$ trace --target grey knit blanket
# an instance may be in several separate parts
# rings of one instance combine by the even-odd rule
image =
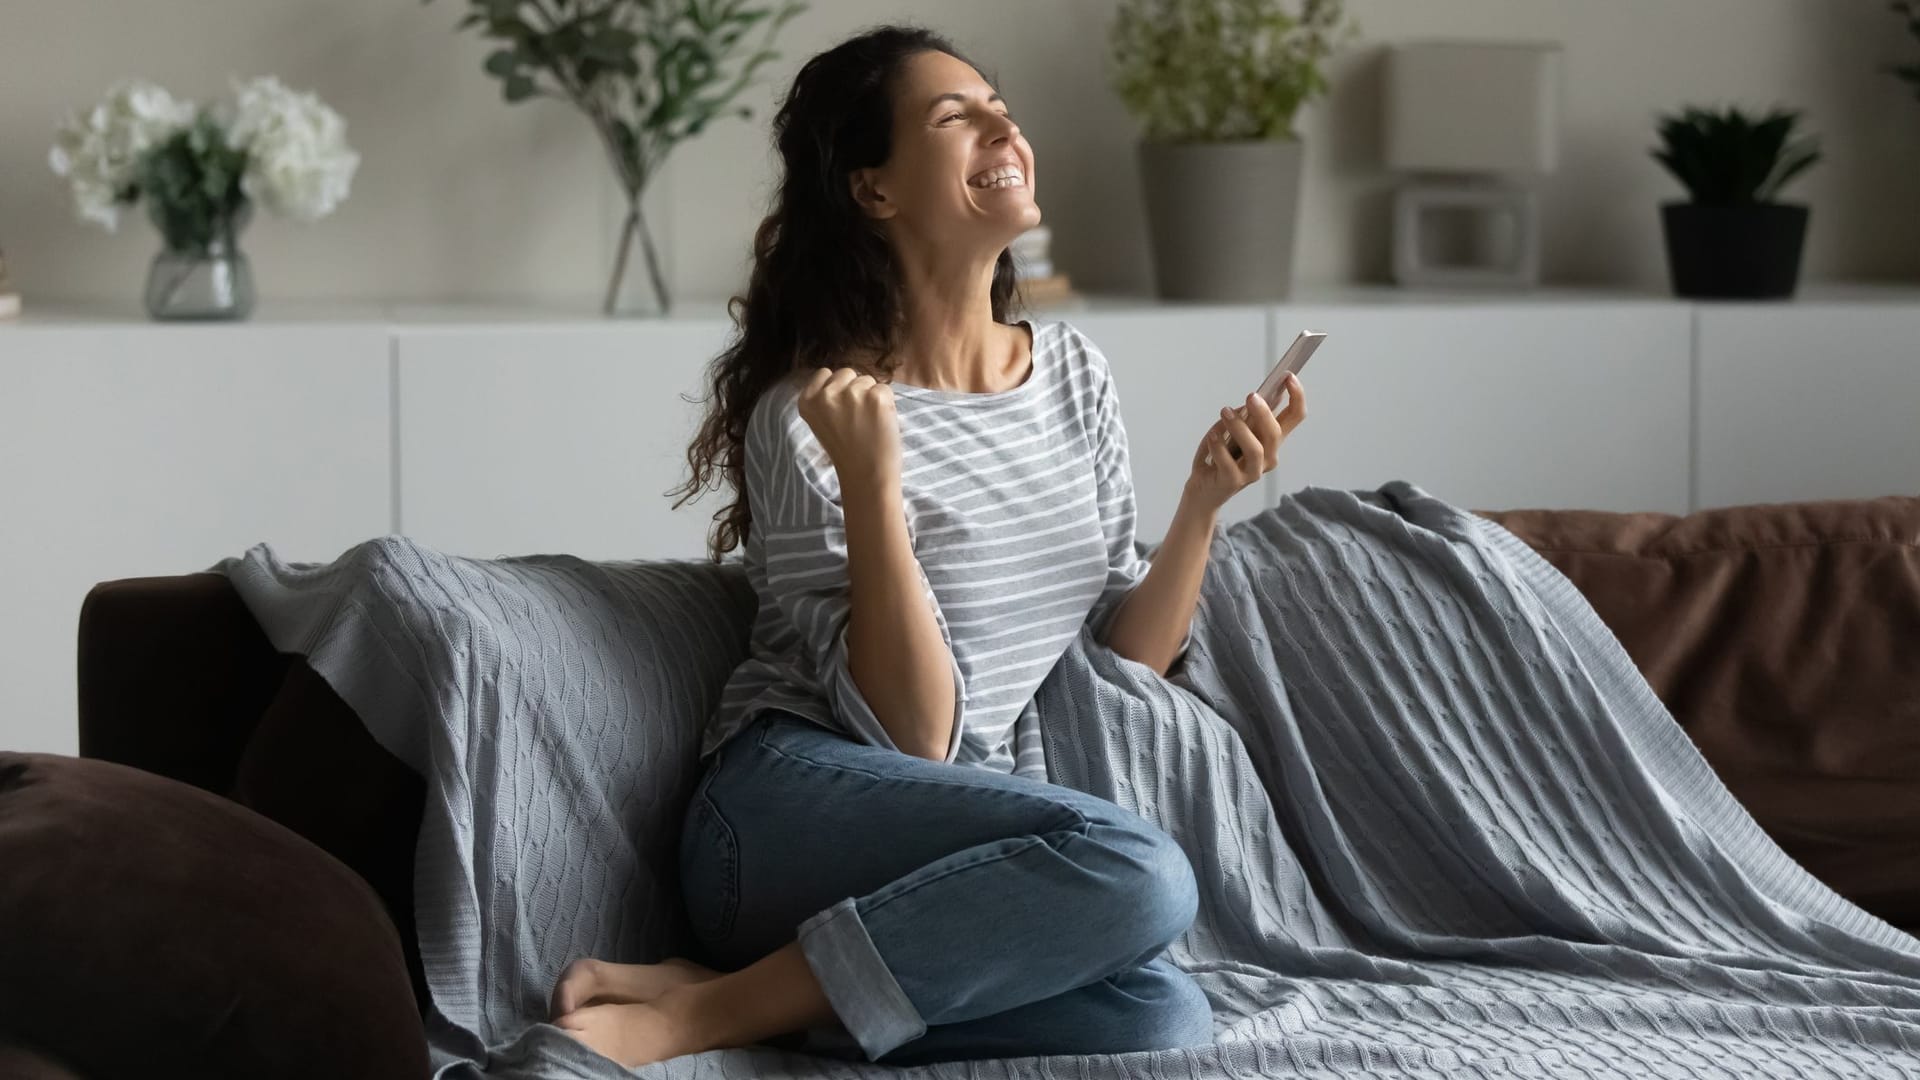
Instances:
[[[1216,1022],[1212,1046],[1146,1053],[989,1059],[902,1069],[755,1046],[682,1057],[632,1071],[651,1078],[927,1076],[1129,1078],[1374,1075],[1400,1077],[1920,1077],[1920,942],[1846,901],[1787,858],[1731,797],[1604,625],[1565,577],[1505,529],[1401,480],[1372,491],[1310,487],[1216,533],[1186,662],[1167,679],[1098,645],[1085,631],[1037,691],[1050,779],[1135,809],[1183,843],[1201,887],[1199,915],[1169,953],[1209,994]],[[680,953],[688,934],[674,871],[681,812],[694,780],[699,729],[746,646],[754,599],[737,562],[590,562],[562,555],[460,559],[393,535],[355,545],[330,564],[283,563],[265,543],[219,563],[278,650],[305,655],[383,743],[427,778],[416,866],[417,928],[434,1006],[427,1032],[437,1076],[518,1080],[627,1074],[543,1020],[553,979],[578,955],[647,962]]]

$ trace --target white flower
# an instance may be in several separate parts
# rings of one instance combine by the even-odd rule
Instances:
[[[119,206],[132,200],[131,188],[141,155],[193,121],[197,109],[191,101],[177,100],[159,85],[131,78],[112,85],[104,99],[83,115],[75,111],[56,127],[56,141],[49,154],[49,163],[55,174],[69,180],[78,217],[116,232]]]
[[[345,144],[345,121],[313,94],[291,91],[275,77],[265,76],[242,83],[234,79],[234,102],[215,106],[215,114],[222,122],[230,144],[247,150],[248,162],[241,181],[244,194],[273,211],[307,223],[329,214],[347,196],[360,156]]]
[[[245,154],[246,162],[240,181],[241,193],[273,212],[310,222],[328,214],[347,196],[360,157],[346,145],[344,120],[310,93],[295,93],[270,76],[244,82],[233,80],[233,98],[215,103],[208,110],[230,145]],[[121,207],[143,194],[137,186],[142,157],[183,128],[194,124],[198,110],[191,101],[176,100],[162,88],[144,80],[128,79],[115,84],[100,103],[87,112],[70,114],[56,129],[56,140],[48,155],[51,169],[69,182],[78,217],[115,231]]]

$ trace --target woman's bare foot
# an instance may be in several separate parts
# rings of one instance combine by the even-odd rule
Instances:
[[[720,974],[678,959],[659,965],[604,965],[641,972],[656,992],[662,979],[678,976],[682,981],[646,1001],[582,1004],[557,1014],[552,1022],[587,1047],[630,1068],[660,1060],[722,1048],[747,1046],[773,1035],[804,1029],[836,1019],[833,1008],[796,939],[740,970]]]
[[[595,1051],[629,1069],[700,1050],[690,1038],[682,1021],[657,1001],[600,1004],[583,1007],[557,1017],[553,1023]]]
[[[719,977],[720,973],[683,958],[673,957],[656,964],[624,964],[590,958],[580,958],[570,963],[555,984],[550,999],[550,1017],[557,1019],[575,1011],[602,1004],[629,1004],[650,1002],[673,988]]]

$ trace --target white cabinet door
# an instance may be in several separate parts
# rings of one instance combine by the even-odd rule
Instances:
[[[1688,509],[1690,317],[1687,305],[1657,301],[1505,302],[1276,306],[1275,347],[1283,349],[1302,328],[1330,333],[1301,375],[1310,414],[1282,449],[1278,483],[1285,492],[1313,486],[1375,489],[1391,479],[1403,479],[1444,500],[1468,509],[1571,508],[1682,513]]]
[[[1129,444],[1137,507],[1137,537],[1150,545],[1160,541],[1170,523],[1191,468],[1192,455],[1222,406],[1239,404],[1256,387],[1266,368],[1267,322],[1265,310],[1256,306],[1209,306],[1165,305],[1147,309],[1103,311],[1097,308],[1040,313],[1042,318],[1061,318],[1080,329],[1107,358],[1113,372]],[[1267,493],[1258,485],[1237,495],[1219,514],[1222,525],[1258,512],[1268,502]]]
[[[1699,308],[1699,497],[1701,507],[1920,493],[1920,306],[1843,302],[1783,304],[1713,304]]]
[[[726,344],[732,326],[722,320],[579,321],[397,327],[401,531],[442,551],[476,557],[560,552],[592,560],[704,557],[709,520],[730,489],[712,491],[674,511],[666,492],[685,479],[687,447],[703,410],[705,368]]]
[[[361,540],[389,532],[391,501],[388,335],[382,325],[152,325],[136,322],[121,326],[0,326],[0,749],[77,753],[75,629],[87,590],[102,580],[196,572],[265,540],[289,560],[325,562]]]

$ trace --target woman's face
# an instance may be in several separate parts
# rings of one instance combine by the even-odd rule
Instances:
[[[871,216],[887,221],[897,244],[909,237],[944,246],[957,244],[997,253],[1013,239],[1041,221],[1035,198],[1033,150],[1010,115],[1006,104],[972,66],[948,54],[930,50],[911,57],[897,79],[891,157],[880,167],[857,170],[852,179],[854,194]]]

